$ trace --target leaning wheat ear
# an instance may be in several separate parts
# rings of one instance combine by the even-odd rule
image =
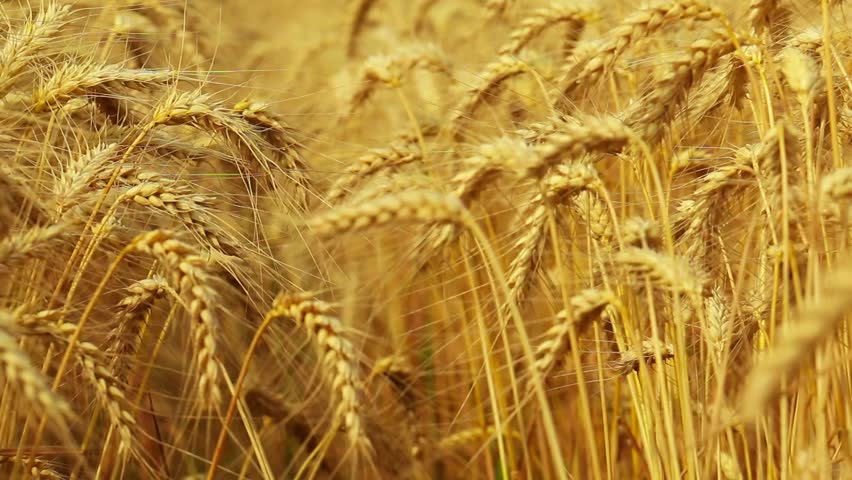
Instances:
[[[514,55],[521,51],[527,44],[549,27],[561,23],[566,24],[568,32],[566,39],[566,46],[564,54],[568,54],[573,45],[582,33],[587,20],[592,15],[588,9],[576,6],[569,2],[554,2],[554,4],[537,10],[521,21],[517,28],[510,33],[510,40],[497,51],[502,55]]]
[[[70,6],[51,2],[34,17],[28,18],[18,30],[6,33],[4,45],[0,50],[0,96],[5,95],[18,79],[26,66],[35,59],[43,49],[49,45],[52,36],[61,30],[68,18],[70,11]]]
[[[16,323],[14,313],[0,309],[0,366],[8,386],[25,397],[30,408],[48,418],[53,429],[68,446],[74,446],[74,440],[68,422],[74,418],[73,412],[67,401],[51,389],[47,380],[40,370],[32,364],[28,355],[21,350],[15,337],[8,333],[8,329]]]
[[[819,296],[811,299],[798,312],[798,321],[787,324],[769,350],[759,359],[745,382],[741,398],[744,418],[755,419],[765,412],[770,403],[778,393],[782,376],[795,373],[819,344],[827,340],[852,308],[852,262],[847,261],[836,266],[835,270],[823,279]]]
[[[363,411],[363,381],[354,347],[344,334],[343,326],[338,318],[331,313],[332,309],[331,305],[321,301],[312,299],[310,293],[296,295],[282,295],[277,298],[273,308],[282,315],[290,316],[298,325],[302,327],[316,344],[324,365],[329,369],[328,376],[332,388],[339,397],[336,413],[342,426],[346,431],[352,445],[368,452],[372,450],[371,443],[364,429]]]
[[[309,229],[318,235],[327,237],[348,232],[353,232],[392,223],[416,222],[429,223],[459,222],[464,207],[457,198],[429,191],[411,191],[390,195],[358,205],[339,207],[314,218],[308,222]]]
[[[675,0],[670,2],[640,10],[625,19],[623,23],[612,31],[609,38],[594,48],[582,49],[582,53],[567,69],[561,82],[560,90],[564,97],[570,96],[581,88],[594,84],[611,70],[616,61],[626,52],[629,46],[671,24],[683,19],[708,20],[721,17],[721,12],[700,0]]]
[[[558,323],[552,326],[545,334],[545,339],[536,347],[534,368],[538,370],[545,382],[559,364],[563,355],[570,349],[569,334],[571,326],[581,331],[592,322],[604,315],[606,310],[619,305],[619,300],[610,292],[605,290],[590,289],[580,292],[571,299],[571,312],[564,310],[557,314]]]
[[[208,262],[196,252],[194,248],[174,237],[171,233],[161,230],[142,233],[132,243],[136,250],[152,256],[163,263],[169,274],[169,282],[186,303],[190,315],[196,366],[199,370],[199,394],[203,404],[214,406],[221,402],[221,393],[219,387],[219,360],[217,356],[217,339],[219,324],[216,314],[217,295],[212,284],[213,277]]]
[[[485,103],[497,96],[502,85],[508,80],[531,70],[529,65],[515,57],[508,55],[503,55],[495,62],[488,64],[483,71],[478,75],[479,79],[478,83],[467,91],[455,108],[451,123],[451,131],[454,137],[459,137],[466,122]]]
[[[602,184],[594,167],[583,163],[576,162],[571,164],[557,166],[543,183],[543,192],[535,196],[530,205],[523,213],[523,225],[520,236],[516,239],[512,251],[517,252],[510,264],[507,281],[514,300],[519,306],[532,284],[539,269],[541,257],[546,245],[549,211],[566,202],[584,190],[600,190]]]

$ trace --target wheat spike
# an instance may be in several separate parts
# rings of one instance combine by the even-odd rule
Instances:
[[[308,228],[317,235],[326,236],[357,231],[393,223],[412,222],[427,223],[460,222],[464,207],[457,198],[430,191],[411,191],[390,195],[358,205],[339,207],[308,221]]]
[[[209,271],[209,264],[203,257],[199,256],[191,246],[175,238],[171,233],[161,230],[156,230],[140,234],[132,243],[136,250],[154,257],[164,264],[169,274],[169,283],[180,295],[185,302],[191,320],[192,342],[195,352],[195,363],[200,372],[199,383],[199,393],[202,403],[206,405],[218,405],[221,400],[219,385],[219,370],[217,354],[217,339],[219,324],[216,314],[216,292],[211,284],[213,276]]]
[[[549,27],[564,22],[569,32],[565,43],[573,44],[580,35],[585,26],[587,19],[591,13],[582,7],[575,6],[570,3],[564,2],[535,10],[532,14],[521,21],[518,27],[509,34],[510,41],[501,47],[498,51],[501,55],[514,55],[521,51],[527,44]]]
[[[822,286],[818,297],[810,299],[798,310],[797,321],[786,324],[768,351],[760,357],[745,381],[741,397],[742,413],[745,419],[754,419],[766,411],[769,404],[779,392],[781,377],[793,374],[801,368],[803,362],[814,350],[820,344],[830,337],[852,306],[852,263],[845,261],[835,266],[835,269],[822,280]]]
[[[273,308],[289,316],[307,332],[320,350],[323,363],[329,370],[329,381],[338,398],[338,405],[335,411],[353,446],[370,450],[371,444],[364,429],[361,410],[362,410],[363,382],[353,346],[344,334],[342,325],[339,319],[331,314],[331,305],[318,300],[313,300],[310,294],[298,294],[296,295],[281,295],[276,300]]]

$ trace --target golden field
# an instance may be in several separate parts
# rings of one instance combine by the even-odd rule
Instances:
[[[852,334],[846,321],[852,309],[852,166],[846,165],[852,139],[852,26],[848,2],[836,0],[415,0],[332,0],[241,2],[230,0],[45,0],[0,2],[0,379],[0,477],[14,479],[837,479],[852,478]]]

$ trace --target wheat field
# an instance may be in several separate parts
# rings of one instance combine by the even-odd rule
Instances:
[[[852,479],[852,209],[852,76],[852,6],[841,0],[362,0],[31,0],[0,1],[0,478],[19,479],[727,479]]]

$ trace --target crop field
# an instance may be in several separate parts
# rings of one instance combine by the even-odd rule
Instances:
[[[224,479],[695,480],[699,479],[852,479],[852,179],[852,3],[836,0],[0,0],[0,479]]]

